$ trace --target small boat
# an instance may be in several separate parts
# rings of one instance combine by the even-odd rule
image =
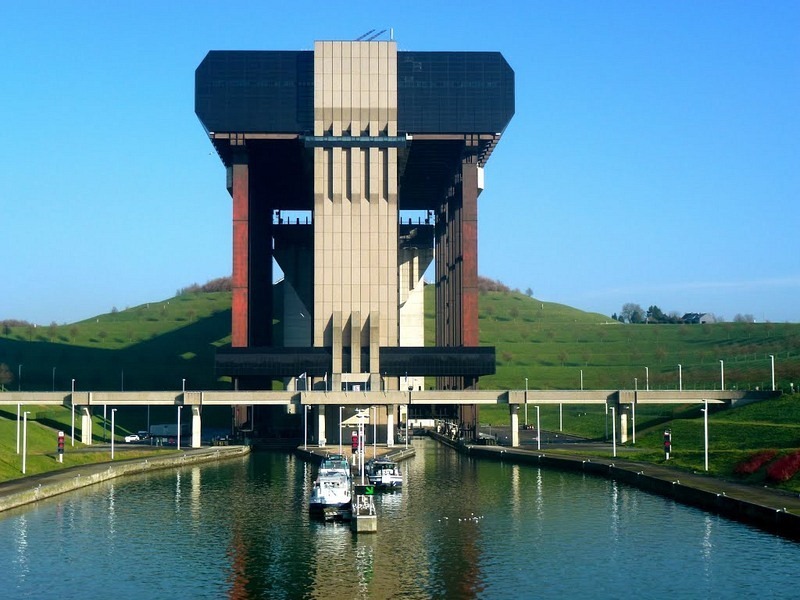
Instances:
[[[320,465],[318,474],[313,486],[309,504],[309,514],[313,517],[321,518],[327,521],[338,520],[345,520],[349,518],[351,509],[351,479],[349,463],[342,456],[328,456]]]
[[[341,472],[349,478],[351,478],[351,468],[346,458],[340,454],[331,454],[324,458],[319,468],[319,473],[326,473],[332,471]]]
[[[374,459],[365,464],[365,471],[371,485],[373,485],[378,489],[398,489],[402,487],[403,481],[402,475],[396,462],[385,459]]]

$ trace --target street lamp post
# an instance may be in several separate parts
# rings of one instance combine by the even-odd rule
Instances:
[[[75,427],[74,399],[75,387],[75,380],[76,379],[72,378],[71,383],[71,395],[70,399],[71,411],[71,446],[74,447]]]
[[[180,450],[181,444],[181,413],[183,406],[181,405],[177,407],[177,438],[176,436],[177,444],[177,450]]]
[[[704,463],[705,471],[708,471],[708,449],[709,445],[708,430],[708,400],[704,399],[704,443],[705,446],[704,451]]]
[[[537,428],[537,450],[541,450],[541,439],[540,416],[540,408],[537,404],[536,408]]]
[[[342,417],[344,406],[340,406],[339,409],[339,454],[341,455],[343,451],[342,444]]]
[[[583,371],[581,368],[580,373],[580,388],[581,392],[584,388],[583,375]]]
[[[679,391],[682,391],[682,365],[680,364],[678,364],[679,384]]]
[[[638,391],[638,378],[635,377],[634,380],[634,385],[635,391]]]
[[[406,405],[405,410],[406,415],[405,416],[406,433],[405,438],[405,447],[407,450],[408,446],[409,422],[408,424],[409,418],[408,405]]]
[[[115,459],[114,458],[115,440],[115,414],[117,410],[116,408],[112,408],[111,413],[111,460]]]
[[[19,364],[18,369],[18,391],[21,391],[21,380],[22,364]]]
[[[17,413],[16,436],[16,453],[19,454],[20,452],[20,417],[21,405],[19,402],[17,405]]]
[[[104,443],[107,442],[106,432],[107,426],[107,406],[105,403],[103,406],[103,439]]]
[[[775,359],[774,355],[770,355],[771,363],[771,387],[772,391],[775,391],[776,386],[775,381]]]
[[[22,460],[22,474],[26,474],[26,465],[27,443],[27,418],[30,413],[28,410],[23,413],[23,437]]]
[[[649,367],[645,367],[646,377],[646,391],[649,391]]]
[[[524,409],[524,422],[526,429],[528,424],[528,412],[527,408],[528,400],[528,379],[526,376],[525,381],[525,386]]]
[[[377,433],[377,406],[373,406],[373,458],[375,460],[377,451],[376,447]]]
[[[54,393],[55,389],[55,377],[56,367],[53,367],[52,370],[52,390]]]
[[[724,373],[724,362],[723,360],[719,360],[720,366],[721,386],[721,390],[725,390]]]
[[[304,410],[304,450],[307,450],[307,419],[308,411],[310,407],[310,405],[305,405]]]

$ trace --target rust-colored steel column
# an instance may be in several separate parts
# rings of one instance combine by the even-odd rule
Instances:
[[[445,347],[466,346],[479,346],[478,299],[477,232],[478,165],[474,154],[462,159],[453,178],[453,184],[437,214],[436,233],[436,305],[437,309],[436,344]],[[442,377],[437,379],[437,386],[446,389],[470,389],[476,386],[477,380],[473,378],[455,377]]]
[[[478,294],[478,213],[477,209],[478,187],[478,168],[474,155],[462,162],[461,201],[460,221],[461,226],[460,271],[461,313],[462,345],[472,347],[479,345]]]
[[[247,347],[249,343],[249,333],[248,329],[249,321],[249,217],[249,168],[246,151],[242,149],[235,154],[232,166],[232,175],[231,179],[233,203],[233,251],[232,280],[232,347]]]

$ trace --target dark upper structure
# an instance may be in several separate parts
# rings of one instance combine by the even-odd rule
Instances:
[[[314,51],[210,51],[196,71],[195,111],[208,132],[277,133],[293,132],[312,135],[314,122]],[[514,73],[501,54],[496,52],[423,52],[397,51],[397,131],[411,134],[502,133],[514,114]]]

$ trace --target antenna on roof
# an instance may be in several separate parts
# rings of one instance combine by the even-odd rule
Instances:
[[[376,29],[371,29],[354,40],[357,41],[361,41],[369,35],[373,33],[375,30]]]
[[[386,33],[386,29],[384,29],[374,34],[365,40],[366,41],[371,41],[383,34],[385,31]]]

